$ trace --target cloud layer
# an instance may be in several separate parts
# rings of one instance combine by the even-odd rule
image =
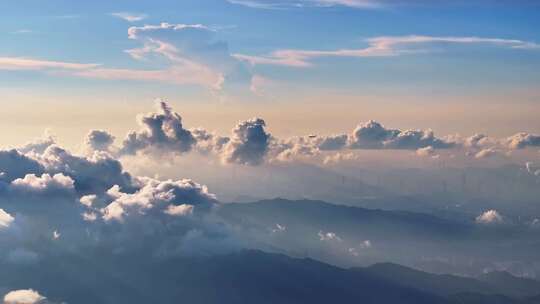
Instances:
[[[534,134],[520,133],[506,138],[498,139],[482,134],[475,134],[469,137],[463,137],[456,135],[440,137],[431,130],[403,130],[387,127],[373,120],[360,124],[349,133],[329,135],[319,135],[297,136],[289,138],[279,138],[271,135],[270,128],[262,118],[254,118],[239,122],[232,130],[229,136],[218,135],[201,128],[190,128],[185,125],[180,114],[174,111],[168,103],[157,99],[155,111],[140,115],[136,118],[141,129],[129,132],[119,146],[114,145],[115,136],[103,130],[94,130],[89,132],[84,143],[89,155],[99,152],[91,157],[113,164],[114,160],[106,159],[108,154],[119,157],[141,155],[157,158],[195,153],[218,159],[223,163],[253,166],[275,162],[288,162],[303,159],[323,162],[329,164],[344,161],[353,161],[357,158],[353,152],[365,150],[394,150],[413,151],[418,156],[436,159],[442,157],[440,151],[449,151],[446,156],[459,154],[472,159],[505,158],[514,150],[525,150],[538,146],[536,140],[539,136]],[[4,158],[8,169],[9,159],[22,158],[20,166],[33,173],[44,172],[42,165],[31,159],[26,159],[16,151],[3,151],[4,157],[0,157],[0,163]],[[49,142],[45,140],[23,148],[27,151],[43,148]],[[6,177],[22,177],[15,167],[5,172]],[[61,149],[52,154],[61,154]],[[50,152],[59,148],[50,148]],[[81,182],[75,181],[76,186]]]

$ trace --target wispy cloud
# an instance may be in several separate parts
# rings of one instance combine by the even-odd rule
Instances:
[[[0,57],[0,70],[83,70],[88,69],[95,68],[99,66],[99,64],[75,63],[69,62],[56,61],[33,59],[29,58],[17,57]]]
[[[352,8],[365,9],[381,8],[385,5],[379,0],[283,0],[279,1],[269,0],[226,0],[230,3],[256,9],[282,9],[314,7],[324,7],[343,6]]]
[[[223,71],[215,68],[208,62],[201,58],[201,52],[208,48],[210,55],[216,55],[216,44],[208,40],[208,34],[214,31],[203,25],[174,24],[162,23],[158,25],[147,25],[139,27],[129,27],[128,32],[128,38],[142,43],[142,47],[125,51],[135,60],[146,60],[150,62],[157,58],[161,67],[157,69],[138,69],[107,67],[100,64],[79,63],[47,60],[19,57],[0,57],[0,70],[12,70],[39,71],[57,75],[109,80],[122,80],[149,81],[180,85],[196,85],[216,90],[220,90],[225,78]],[[227,51],[226,47],[221,47],[220,58],[237,62]],[[181,50],[175,44],[167,40],[168,38],[183,41]],[[197,54],[193,54],[188,47],[195,43]],[[189,37],[183,36],[187,30],[191,30]],[[159,32],[159,38],[154,37]],[[162,66],[163,62],[166,62],[166,66]]]
[[[525,0],[500,0],[496,1],[490,0],[483,0],[467,1],[463,0],[445,1],[423,0],[225,0],[229,3],[255,9],[294,9],[307,8],[330,7],[338,7],[338,6],[356,9],[377,9],[404,6],[431,6],[435,7],[470,6],[503,5],[514,6],[518,5],[535,6],[539,5],[533,1]]]
[[[354,49],[320,50],[285,49],[275,51],[269,55],[257,56],[242,54],[234,54],[236,58],[246,61],[253,65],[279,65],[297,67],[307,67],[312,66],[312,60],[321,57],[381,57],[396,56],[411,53],[426,52],[425,48],[421,50],[412,47],[422,45],[439,43],[456,44],[483,44],[509,48],[514,49],[540,49],[540,45],[536,43],[521,40],[511,39],[472,37],[443,37],[429,36],[412,35],[408,36],[384,36],[372,38],[367,40],[368,46],[364,48]]]
[[[33,31],[28,29],[21,29],[11,32],[13,34],[28,34],[33,33]]]
[[[111,13],[110,15],[115,17],[120,18],[126,21],[130,22],[134,22],[141,21],[147,18],[148,17],[146,14],[142,14],[126,12],[114,12],[116,13]]]

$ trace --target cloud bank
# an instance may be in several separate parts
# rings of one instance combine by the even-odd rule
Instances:
[[[358,159],[353,153],[359,151],[396,150],[411,151],[418,156],[437,159],[451,155],[460,154],[467,158],[480,160],[495,158],[504,159],[513,150],[523,150],[536,147],[536,134],[519,133],[508,138],[496,139],[483,134],[475,134],[469,137],[463,137],[456,135],[439,137],[430,129],[422,130],[389,128],[374,120],[359,124],[350,133],[327,135],[311,134],[307,136],[296,136],[288,138],[279,138],[272,135],[264,119],[254,118],[239,122],[228,136],[222,136],[201,128],[188,128],[180,116],[166,101],[156,100],[155,111],[139,115],[137,119],[140,129],[129,132],[119,146],[114,145],[115,136],[103,130],[91,130],[83,142],[88,154],[97,162],[109,162],[111,167],[115,163],[107,155],[118,157],[141,155],[154,158],[177,156],[193,153],[215,158],[226,164],[233,164],[253,166],[277,162],[288,162],[300,160],[320,162],[330,164]],[[33,173],[44,172],[42,165],[31,159],[24,159],[20,165]],[[9,158],[23,157],[16,151],[4,151],[4,158],[0,157],[0,162],[12,163]],[[37,149],[42,150],[51,139],[23,148],[27,151]],[[11,168],[5,172],[7,177],[24,177],[16,173],[17,168]],[[51,148],[45,156],[57,149],[53,154],[62,154],[58,148]],[[440,151],[450,151],[442,156]],[[85,161],[72,159],[76,163]],[[80,183],[75,179],[76,186]]]

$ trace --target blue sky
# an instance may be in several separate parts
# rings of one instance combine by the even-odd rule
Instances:
[[[531,1],[462,1],[336,0],[290,0],[118,1],[23,1],[0,2],[0,59],[0,91],[7,97],[3,104],[38,100],[42,96],[60,101],[88,100],[89,95],[101,100],[118,98],[131,99],[135,102],[160,97],[194,103],[249,102],[264,108],[268,101],[285,103],[281,107],[322,96],[339,96],[358,97],[375,96],[393,99],[406,95],[426,103],[444,103],[447,96],[464,97],[463,102],[485,102],[495,96],[510,96],[507,106],[516,103],[538,103],[540,76],[540,6]],[[127,34],[130,27],[135,28],[136,36]],[[523,128],[534,129],[537,125],[527,124]]]

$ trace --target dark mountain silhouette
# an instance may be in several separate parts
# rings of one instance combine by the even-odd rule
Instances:
[[[480,276],[478,279],[489,284],[499,290],[504,290],[504,294],[512,296],[517,296],[522,297],[529,296],[529,297],[538,295],[540,292],[540,281],[534,280],[532,279],[516,277],[509,273],[504,271],[496,271],[492,272],[489,272]]]
[[[446,239],[468,237],[473,231],[473,226],[440,218],[427,214],[402,211],[392,211],[345,206],[332,204],[321,201],[303,200],[294,201],[278,198],[271,200],[264,200],[252,203],[224,204],[218,213],[232,223],[239,223],[246,226],[273,227],[277,223],[293,228],[317,230],[324,229],[345,234],[356,234],[360,231],[373,237],[383,235],[386,240],[393,238],[400,239],[404,236],[410,236],[416,238],[439,238],[443,235]]]
[[[392,263],[380,263],[364,268],[352,268],[358,271],[365,272],[390,281],[398,282],[402,285],[441,295],[469,294],[502,295],[509,297],[526,298],[537,295],[540,290],[540,282],[536,280],[516,277],[507,272],[493,272],[485,274],[477,278],[465,277],[455,275],[443,274],[433,274]]]

